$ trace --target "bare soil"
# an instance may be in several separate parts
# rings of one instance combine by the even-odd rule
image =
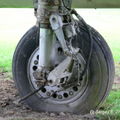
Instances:
[[[47,120],[95,120],[98,119],[94,116],[92,115],[87,115],[83,116],[79,115],[72,115],[68,113],[61,113],[57,114],[53,113],[41,113],[32,111],[28,106],[20,104],[17,104],[16,101],[20,98],[17,89],[15,87],[14,81],[9,78],[7,73],[0,73],[0,120],[6,120],[4,119],[15,120]],[[120,89],[120,75],[117,71],[116,73],[116,77],[115,78],[113,90],[118,89]],[[119,71],[120,69],[120,64],[117,69],[115,70]]]

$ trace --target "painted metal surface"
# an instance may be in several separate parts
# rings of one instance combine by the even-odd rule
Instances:
[[[50,63],[52,52],[53,47],[55,40],[55,36],[52,30],[50,29],[40,28],[40,41],[39,39],[40,43],[39,41],[40,46],[39,44],[40,49],[39,50],[39,66],[41,67],[43,67],[48,66],[46,67],[50,66],[51,63]]]

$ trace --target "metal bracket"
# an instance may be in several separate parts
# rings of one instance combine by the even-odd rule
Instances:
[[[62,47],[65,54],[69,56],[73,56],[72,55],[69,50],[66,44],[66,43],[63,31],[63,26],[62,17],[57,14],[52,14],[50,17],[50,22],[52,29],[55,33],[57,38],[59,41]]]
[[[56,85],[60,85],[60,81],[61,79],[66,77],[69,78],[72,74],[73,73],[68,72],[67,67],[68,69],[72,60],[72,58],[71,57],[67,57],[64,61],[59,64],[55,69],[51,71],[47,79],[48,80],[48,84],[52,85],[52,86]],[[64,82],[66,82],[65,80]]]

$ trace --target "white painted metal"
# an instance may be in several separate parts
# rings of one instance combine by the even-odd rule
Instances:
[[[54,47],[55,41],[55,36],[52,30],[48,28],[49,29],[45,28],[40,28],[40,32],[39,43],[39,68],[44,67],[50,67],[51,63],[52,51]]]

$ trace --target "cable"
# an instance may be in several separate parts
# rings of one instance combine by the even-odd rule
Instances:
[[[64,1],[65,0],[61,0],[63,4],[63,5],[67,10],[71,10],[71,8],[67,7]]]
[[[88,33],[90,40],[90,50],[88,58],[86,62],[86,65],[82,73],[81,74],[80,79],[81,81],[83,77],[87,71],[88,67],[89,67],[92,54],[93,50],[93,39],[91,31],[87,24],[81,16],[77,13],[75,9],[73,9],[72,12],[72,14],[76,15],[76,16],[79,20],[80,21],[82,22],[86,29]]]
[[[85,67],[82,73],[81,74],[80,79],[81,81],[83,77],[87,71],[88,67],[89,67],[92,54],[93,50],[93,39],[91,31],[87,24],[84,20],[77,12],[75,9],[68,8],[65,4],[64,0],[62,0],[62,2],[64,6],[67,10],[71,11],[71,14],[77,15],[76,16],[79,20],[80,21],[82,22],[85,27],[87,31],[91,42],[90,45],[90,50],[87,62],[86,63]]]
[[[39,88],[28,94],[20,99],[18,102],[21,103],[27,99],[35,94],[44,88],[44,85]]]
[[[84,20],[76,11],[76,10],[73,9],[72,12],[72,14],[76,15],[76,16],[79,20],[80,21],[82,22],[86,29],[88,33],[90,40],[90,50],[87,62],[86,61],[86,65],[82,73],[81,74],[80,79],[81,81],[83,77],[87,71],[88,67],[89,67],[92,54],[93,50],[93,39],[91,31],[87,24]]]

